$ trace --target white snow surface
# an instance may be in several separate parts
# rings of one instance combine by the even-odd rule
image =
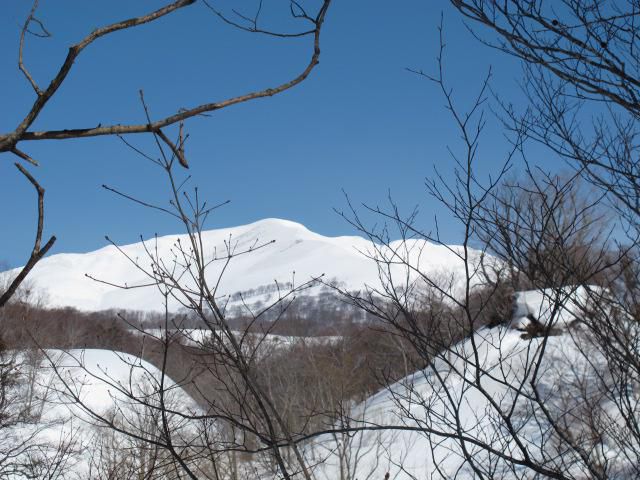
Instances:
[[[73,349],[68,351],[52,350],[47,351],[48,357],[42,364],[43,371],[48,372],[50,382],[61,394],[59,399],[66,399],[76,415],[81,417],[86,409],[101,413],[105,412],[117,405],[127,401],[129,392],[137,393],[139,388],[149,388],[161,380],[161,373],[156,367],[134,355],[103,349]],[[195,409],[196,405],[189,395],[180,389],[181,403],[184,408]],[[171,378],[165,377],[166,389],[179,391]],[[80,409],[71,395],[77,395],[86,408]]]
[[[31,421],[21,423],[3,430],[3,437],[0,441],[0,451],[25,443],[38,447],[30,453],[37,453],[44,463],[56,461],[56,451],[60,445],[68,445],[70,456],[66,457],[63,478],[98,478],[89,474],[96,453],[102,446],[107,429],[96,427],[101,424],[97,417],[107,418],[124,425],[133,425],[148,413],[129,398],[132,393],[153,403],[155,399],[153,394],[142,397],[143,393],[152,392],[162,377],[160,371],[147,362],[131,355],[103,349],[80,349],[64,351],[51,349],[44,352],[23,352],[17,357],[23,376],[29,382],[20,384],[23,393],[16,408],[28,408],[33,417]],[[168,378],[164,377],[168,401],[173,409],[187,414],[198,410],[196,403],[188,394]],[[26,478],[21,472],[1,478],[19,479]],[[17,456],[14,462],[19,463],[24,458]]]
[[[221,297],[264,287],[271,287],[271,293],[254,299],[269,303],[275,299],[275,283],[299,285],[324,274],[324,281],[336,281],[347,290],[361,290],[365,285],[380,289],[379,273],[375,262],[366,257],[365,253],[373,253],[372,244],[368,239],[355,236],[327,237],[318,234],[295,222],[278,219],[265,219],[248,225],[207,231],[202,233],[203,249],[207,261],[225,256],[230,246],[236,253],[271,241],[275,243],[234,258],[226,269],[216,296]],[[81,254],[64,253],[49,256],[39,262],[29,276],[35,288],[45,293],[49,306],[69,306],[88,311],[95,311],[115,308],[148,311],[163,311],[162,298],[156,287],[121,289],[111,284],[133,286],[148,284],[150,279],[132,263],[133,260],[149,271],[150,261],[146,248],[170,265],[176,253],[178,242],[183,246],[188,245],[188,235],[168,235],[117,248],[111,245],[92,252]],[[462,247],[437,245],[421,240],[408,240],[404,243],[397,241],[380,250],[385,256],[399,255],[421,272],[462,278],[465,266],[455,252],[462,252]],[[209,264],[207,278],[211,285],[215,284],[225,262],[215,261]],[[390,273],[398,285],[406,284],[406,268],[393,266]],[[472,261],[478,261],[480,256],[478,251],[470,251]],[[170,304],[170,309],[175,310],[181,306],[174,299]],[[87,274],[110,284],[101,283],[86,277]],[[415,279],[415,271],[409,278]]]
[[[477,477],[465,460],[460,443],[455,437],[457,428],[454,411],[458,412],[461,429],[468,438],[476,439],[500,451],[522,458],[513,438],[506,434],[496,406],[507,413],[515,402],[516,406],[512,420],[519,429],[519,438],[532,458],[544,458],[553,469],[553,442],[549,441],[550,428],[536,403],[525,400],[519,393],[531,394],[531,366],[544,350],[540,364],[538,388],[545,397],[545,407],[553,414],[568,411],[566,402],[579,397],[584,380],[590,378],[595,386],[597,373],[606,372],[606,362],[598,352],[590,348],[578,326],[571,325],[579,316],[579,304],[583,304],[591,291],[590,287],[568,287],[557,293],[551,290],[518,292],[513,322],[492,329],[482,328],[472,338],[455,345],[450,351],[437,356],[431,365],[406,377],[360,404],[352,406],[350,425],[358,427],[385,426],[391,429],[365,431],[351,435],[323,435],[307,446],[306,453],[311,462],[318,465],[315,472],[317,479],[351,478],[366,479],[384,478],[388,471],[390,479],[452,478],[470,480]],[[528,313],[543,323],[552,322],[562,333],[546,338],[524,339],[515,326],[523,327]],[[630,465],[611,438],[603,438],[603,453],[614,472],[621,472],[619,478],[632,478],[623,474]],[[496,466],[496,478],[547,478],[523,467],[511,471]],[[482,448],[468,441],[465,446],[478,465],[487,465],[496,461]],[[571,454],[566,452],[556,458],[565,457],[566,463],[559,463],[574,478],[589,478],[576,461],[568,460]],[[610,401],[602,405],[609,410],[609,421],[624,424],[622,414]],[[585,425],[575,418],[572,427],[577,435]],[[551,306],[562,297],[564,305],[554,311]],[[475,378],[477,369],[480,373],[482,389],[478,388]],[[427,434],[428,428],[440,433]],[[595,288],[595,296],[602,290]]]

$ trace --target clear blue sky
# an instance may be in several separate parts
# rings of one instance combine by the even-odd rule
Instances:
[[[458,146],[457,133],[443,106],[443,98],[433,85],[404,70],[408,67],[434,71],[441,11],[444,15],[447,46],[447,73],[461,102],[475,92],[491,64],[494,70],[493,88],[509,100],[518,101],[519,63],[479,44],[466,30],[460,18],[445,1],[425,0],[336,0],[326,20],[320,64],[307,81],[285,94],[220,111],[207,118],[195,118],[187,124],[191,137],[187,150],[194,182],[211,202],[231,200],[209,223],[210,228],[238,225],[267,217],[279,217],[299,222],[324,235],[353,234],[353,229],[332,210],[344,207],[343,188],[355,202],[384,203],[388,189],[404,209],[419,204],[426,226],[437,213],[445,240],[458,242],[459,229],[426,194],[424,180],[436,166],[448,175],[452,168],[446,145]],[[157,23],[110,36],[95,43],[82,54],[67,81],[34,127],[38,129],[87,127],[103,123],[144,122],[137,91],[143,88],[153,115],[160,116],[205,101],[217,100],[273,85],[292,77],[308,62],[309,40],[281,40],[238,31],[221,22],[199,3]],[[52,253],[89,251],[104,246],[106,233],[120,243],[135,242],[140,235],[179,233],[179,225],[169,218],[131,204],[99,188],[105,183],[152,201],[168,200],[168,192],[159,172],[122,145],[115,137],[95,139],[22,143],[21,147],[43,164],[33,171],[46,190],[46,231],[59,237]],[[29,38],[25,59],[40,84],[46,84],[66,53],[66,48],[96,27],[159,7],[163,1],[120,1],[42,0],[39,16],[54,36],[48,40]],[[33,189],[15,172],[11,155],[0,156],[0,198],[5,212],[0,240],[0,258],[14,267],[23,263],[29,252],[34,232],[35,205]],[[5,0],[0,18],[0,131],[12,130],[33,100],[33,93],[16,68],[19,27],[31,3],[24,0]],[[493,172],[506,150],[497,121],[490,116],[478,166],[483,175]],[[143,137],[133,137],[132,141],[145,145]],[[234,2],[249,7],[252,2]]]

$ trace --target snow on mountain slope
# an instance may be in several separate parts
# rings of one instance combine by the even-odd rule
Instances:
[[[549,478],[516,463],[502,462],[499,455],[513,456],[516,460],[524,458],[523,449],[538,465],[567,474],[567,478],[591,478],[578,454],[559,443],[546,416],[568,419],[570,434],[580,439],[590,439],[589,416],[580,417],[585,386],[593,388],[607,371],[607,363],[578,324],[572,324],[578,317],[578,304],[585,304],[589,287],[560,289],[563,306],[551,314],[557,295],[550,290],[518,292],[513,322],[499,327],[481,329],[470,339],[453,346],[450,351],[438,355],[429,367],[408,376],[353,408],[350,425],[358,427],[390,427],[384,430],[367,430],[354,434],[323,435],[307,446],[306,453],[310,461],[318,465],[315,472],[318,480],[340,478],[386,478],[401,480],[432,478],[452,478],[468,480],[480,477],[472,469],[456,436],[463,431],[467,454],[483,472],[493,472],[485,478],[522,479]],[[595,390],[589,402],[597,398],[606,415],[605,424],[623,426],[598,440],[602,442],[597,453],[616,476],[607,478],[638,478],[628,473],[635,454],[620,450],[619,433],[624,431],[624,415],[615,402],[615,393],[603,397]],[[529,313],[543,323],[553,318],[554,325],[562,326],[561,333],[548,337],[525,338],[511,326],[525,324]],[[536,390],[543,398],[544,410],[535,400],[531,379],[536,374]],[[508,431],[504,418],[508,418],[517,433],[519,446]],[[632,453],[637,446],[631,438],[626,445]],[[533,367],[540,357],[540,369],[534,373]],[[496,454],[491,454],[481,445],[489,446]]]
[[[134,446],[127,436],[98,426],[97,417],[103,417],[136,433],[145,432],[150,427],[149,420],[159,402],[157,387],[162,375],[154,366],[134,356],[108,350],[89,349],[85,350],[45,350],[46,356],[36,351],[19,353],[17,357],[20,372],[23,376],[15,388],[20,389],[12,398],[12,407],[26,413],[19,422],[3,424],[3,435],[0,441],[0,450],[4,457],[1,477],[9,479],[40,478],[104,478],[96,473],[96,468],[106,451],[116,457],[113,447],[118,444],[123,449],[119,456],[131,455]],[[184,390],[165,377],[166,400],[174,411],[186,414],[198,410],[196,403]],[[177,435],[191,434],[192,428],[178,421],[170,414],[170,419]],[[131,393],[138,395],[152,406],[147,407],[129,400]]]
[[[290,283],[298,285],[323,274],[325,280],[337,280],[343,286],[351,290],[360,290],[366,285],[378,288],[380,284],[376,264],[362,254],[373,250],[371,243],[362,237],[325,237],[310,231],[302,225],[287,220],[267,219],[244,226],[206,231],[202,235],[206,260],[226,255],[229,246],[237,252],[271,241],[275,243],[233,259],[224,276],[218,296],[253,290],[256,297],[250,301],[268,301],[274,298],[276,280],[281,286]],[[36,265],[29,277],[35,288],[45,291],[50,306],[69,306],[92,311],[112,308],[146,310],[162,310],[161,296],[155,287],[124,290],[86,278],[87,274],[106,282],[131,286],[147,284],[149,279],[125,257],[138,261],[146,269],[150,264],[145,246],[170,263],[174,257],[177,244],[187,245],[187,235],[171,235],[121,247],[122,252],[112,245],[86,254],[58,254],[47,257]],[[411,240],[404,244],[394,241],[393,246],[400,254],[423,272],[457,276],[463,274],[463,262],[454,254],[462,247],[446,247],[418,240]],[[209,265],[208,280],[213,283],[225,262],[217,261]],[[402,284],[405,271],[399,266],[393,266],[392,275]],[[472,252],[476,261],[480,257],[476,252]],[[170,308],[179,308],[175,301]],[[381,249],[388,255],[388,249]]]

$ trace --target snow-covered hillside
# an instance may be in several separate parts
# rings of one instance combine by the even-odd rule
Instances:
[[[594,441],[601,447],[592,454],[601,456],[613,478],[636,479],[632,456],[625,456],[624,448],[638,448],[633,440],[614,436],[624,430],[624,418],[615,394],[593,397],[599,380],[608,375],[606,362],[590,342],[578,319],[591,294],[599,295],[600,288],[569,287],[557,290],[517,292],[513,319],[501,325],[477,331],[473,337],[459,343],[436,357],[431,365],[404,378],[347,411],[350,427],[371,428],[361,432],[324,434],[304,444],[304,453],[316,480],[370,478],[410,479],[423,478],[454,478],[469,480],[478,477],[465,457],[472,458],[476,468],[493,473],[488,478],[519,479],[549,478],[522,465],[528,457],[541,469],[566,473],[568,479],[590,478],[578,453],[559,443],[548,418],[571,420],[567,429],[579,442]],[[132,426],[139,428],[140,411],[137,404],[128,401],[129,390],[141,398],[157,388],[159,373],[154,367],[130,355],[98,350],[75,350],[67,352],[48,351],[61,376],[54,375],[49,362],[44,361],[38,373],[36,399],[41,399],[43,423],[19,428],[11,432],[16,438],[29,437],[35,430],[36,438],[52,445],[43,455],[54,455],[58,439],[73,436],[79,453],[74,454],[68,468],[79,478],[97,478],[86,473],[105,448],[110,453],[141,447],[108,429],[90,427],[97,420],[76,404],[73,397],[78,397],[96,412],[116,411]],[[619,425],[600,438],[592,439],[578,407],[585,392],[599,403],[594,411],[604,415],[605,425]],[[553,336],[547,338],[523,335],[521,331],[530,321],[551,322],[558,327]],[[174,406],[187,415],[200,409],[181,388],[172,389]],[[199,434],[198,423],[178,416],[175,438],[188,439]],[[250,474],[247,478],[273,479],[260,462],[240,464]],[[640,406],[640,398],[633,393],[625,399],[634,400]],[[534,375],[538,378],[535,389],[531,386]],[[536,393],[543,396],[541,403],[536,400]],[[463,450],[459,436],[466,438]]]
[[[608,478],[637,479],[637,436],[625,435],[627,422],[640,411],[640,392],[617,391],[615,386],[602,387],[611,383],[610,366],[579,321],[580,304],[584,308],[590,298],[596,297],[603,291],[596,287],[568,287],[557,290],[517,292],[513,321],[494,328],[481,328],[474,336],[437,355],[431,366],[406,377],[353,408],[349,425],[366,429],[355,434],[325,434],[308,445],[306,454],[317,465],[316,478],[320,480],[339,478],[387,478],[401,480],[429,478],[454,478],[464,480],[479,478],[525,479],[552,478],[554,470],[574,479],[592,478],[582,454],[591,462],[606,465]],[[526,328],[531,318],[544,324],[551,320],[556,327],[552,336],[531,338],[517,329]],[[537,466],[538,472],[526,467],[528,461]],[[563,433],[571,440],[558,441]],[[575,450],[568,447],[570,441],[575,441]],[[624,389],[635,389],[631,381]],[[605,428],[592,427],[594,421]],[[593,431],[604,432],[595,438]],[[466,458],[473,458],[474,467]]]
[[[187,393],[161,374],[154,366],[134,356],[107,350],[68,350],[27,351],[16,354],[16,369],[21,373],[20,382],[13,387],[10,409],[4,408],[3,412],[13,414],[3,422],[0,443],[0,478],[20,480],[28,478],[105,478],[104,465],[132,465],[145,461],[140,453],[135,453],[135,442],[128,437],[98,426],[100,418],[107,419],[115,425],[131,427],[138,433],[145,431],[159,401],[156,392],[161,379],[165,381],[166,400],[173,410],[185,414],[195,412],[198,406]],[[176,435],[191,434],[192,430],[170,416]],[[133,394],[147,400],[147,405],[130,401]],[[108,456],[111,463],[105,461]]]
[[[302,225],[287,220],[267,219],[244,226],[206,231],[202,236],[206,260],[227,256],[229,246],[237,253],[271,241],[275,243],[233,259],[226,271],[217,295],[221,297],[228,296],[239,303],[238,293],[243,292],[245,300],[252,302],[273,300],[276,294],[275,281],[286,289],[292,284],[298,285],[324,274],[324,280],[333,281],[350,290],[360,290],[365,285],[379,287],[378,271],[375,263],[363,254],[373,252],[372,244],[362,237],[326,237],[312,232]],[[150,267],[147,248],[170,265],[175,257],[179,241],[183,246],[188,244],[186,235],[171,235],[121,247],[121,251],[112,245],[86,254],[58,254],[47,257],[38,263],[29,276],[35,288],[46,292],[49,306],[69,306],[92,311],[108,309],[162,310],[162,298],[155,287],[123,289],[87,278],[86,274],[112,284],[134,286],[148,284],[149,280],[130,260],[138,261],[144,268]],[[420,240],[410,240],[405,243],[395,242],[390,245],[400,256],[425,273],[462,276],[464,263],[454,254],[461,248],[436,245]],[[225,261],[216,261],[209,265],[208,278],[212,283],[220,273]],[[405,269],[398,266],[391,269],[400,286],[405,279]],[[306,294],[317,294],[321,288],[317,287]],[[179,307],[174,301],[171,308]],[[474,252],[475,260],[480,257]]]

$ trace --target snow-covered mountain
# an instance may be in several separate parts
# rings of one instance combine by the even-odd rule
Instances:
[[[449,247],[418,240],[399,241],[391,243],[390,248],[374,247],[369,240],[357,236],[326,237],[313,232],[300,224],[280,219],[265,219],[248,225],[207,231],[202,233],[203,249],[207,261],[226,256],[230,247],[236,254],[274,240],[274,243],[234,258],[226,269],[216,295],[239,302],[238,293],[242,292],[245,300],[251,302],[267,302],[276,296],[276,280],[280,288],[301,284],[321,275],[325,281],[338,282],[343,288],[360,291],[365,285],[380,288],[379,270],[367,254],[407,260],[421,272],[457,278],[464,274],[464,264],[455,252],[462,252],[461,247]],[[117,248],[111,245],[85,254],[56,254],[43,259],[32,271],[29,278],[35,288],[46,293],[47,304],[51,306],[70,306],[89,311],[111,309],[162,310],[162,297],[155,287],[121,289],[114,285],[138,286],[148,284],[150,280],[131,260],[149,271],[150,267],[149,251],[170,266],[176,257],[179,245],[188,245],[187,235],[171,235]],[[222,270],[225,261],[212,261],[208,267],[207,278],[213,285]],[[392,267],[390,273],[399,285],[406,284],[406,268],[397,265]],[[319,286],[305,293],[316,294],[321,290]],[[480,258],[478,252],[470,252],[475,262]],[[107,282],[103,283],[90,279],[87,275]],[[178,308],[175,301],[170,307]]]

